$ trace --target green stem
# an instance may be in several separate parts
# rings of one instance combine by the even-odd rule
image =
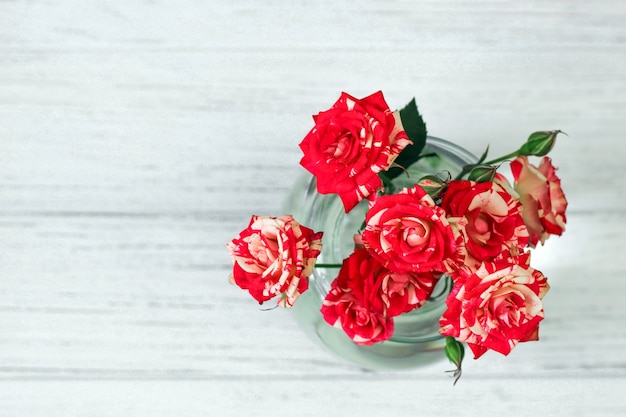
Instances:
[[[462,177],[470,172],[476,165],[477,164],[468,164],[470,165],[465,165],[462,170],[454,179],[454,180],[458,180],[462,178]]]
[[[480,162],[480,164],[469,164],[464,166],[462,170],[454,179],[457,180],[461,179],[464,176],[472,171],[472,169],[479,165],[492,165],[512,158],[518,156],[520,150],[515,151],[501,157],[485,162]]]
[[[493,165],[495,164],[511,158],[515,157],[519,154],[519,150],[514,151],[506,155],[487,162],[482,163],[485,165]]]
[[[317,268],[339,268],[343,265],[341,264],[332,264],[316,263],[315,266]]]

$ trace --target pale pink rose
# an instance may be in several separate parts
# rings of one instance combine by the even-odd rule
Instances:
[[[523,207],[522,215],[530,236],[529,245],[535,247],[538,242],[544,243],[550,234],[561,235],[565,229],[567,201],[561,187],[561,182],[549,157],[544,157],[538,167],[531,164],[526,156],[518,156],[511,164],[511,170],[515,179],[514,188],[518,194]]]
[[[317,257],[321,250],[322,232],[316,233],[296,222],[290,214],[278,217],[260,216],[252,216],[249,226],[226,245],[234,262],[233,272],[229,280],[247,291],[260,303],[280,295],[279,306],[291,307],[295,301],[308,287],[307,277],[312,273]]]

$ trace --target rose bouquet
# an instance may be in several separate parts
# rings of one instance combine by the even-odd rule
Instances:
[[[544,243],[550,235],[561,235],[565,227],[567,202],[551,159],[546,156],[554,146],[559,130],[533,132],[517,151],[488,161],[488,149],[473,163],[466,164],[454,178],[449,172],[436,172],[411,180],[412,186],[396,189],[393,179],[408,174],[408,168],[421,159],[440,157],[435,153],[425,152],[427,137],[425,124],[413,100],[401,110],[391,111],[380,91],[360,100],[343,93],[331,108],[313,117],[315,124],[299,145],[303,153],[300,164],[315,177],[318,194],[337,194],[347,214],[365,199],[368,206],[362,225],[354,235],[354,250],[340,265],[316,264],[322,245],[323,233],[300,224],[291,216],[253,216],[248,227],[226,245],[234,263],[230,281],[248,292],[260,303],[276,298],[279,306],[290,308],[307,288],[314,268],[341,267],[321,306],[321,314],[328,325],[340,328],[357,345],[370,345],[390,339],[394,332],[394,318],[422,307],[429,299],[438,280],[452,280],[444,311],[439,320],[439,332],[445,339],[445,354],[456,365],[455,382],[460,375],[465,342],[477,359],[490,349],[508,355],[518,342],[537,340],[539,324],[544,316],[542,300],[549,288],[545,275],[530,266],[530,249]],[[511,174],[506,176],[499,170],[507,161]],[[541,158],[538,165],[533,165],[528,156]]]

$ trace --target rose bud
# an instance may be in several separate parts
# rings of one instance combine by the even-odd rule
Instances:
[[[473,168],[468,177],[469,180],[474,181],[478,183],[487,182],[493,181],[498,167],[491,165],[479,165]]]
[[[555,130],[551,131],[538,131],[531,134],[528,138],[526,143],[519,149],[519,155],[534,156],[544,156],[549,153],[555,144],[557,135],[562,132],[559,130]]]
[[[421,178],[417,183],[427,194],[433,198],[439,195],[445,189],[447,185],[447,181],[443,180],[435,175],[428,175]]]

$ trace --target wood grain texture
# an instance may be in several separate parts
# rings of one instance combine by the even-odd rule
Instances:
[[[44,416],[273,415],[443,413],[442,402],[457,415],[479,415],[468,407],[482,401],[480,415],[625,415],[622,392],[626,386],[626,267],[622,260],[626,217],[624,133],[626,126],[626,3],[618,1],[489,2],[427,1],[289,2],[137,1],[50,1],[0,1],[0,408],[3,416]],[[478,154],[490,143],[493,155],[508,152],[533,130],[561,128],[570,135],[561,138],[553,155],[570,202],[567,233],[535,253],[534,263],[551,279],[541,342],[518,347],[508,359],[488,354],[479,361],[467,361],[464,377],[453,390],[445,361],[412,371],[371,373],[355,369],[311,344],[285,311],[262,312],[245,294],[226,283],[230,265],[224,246],[255,214],[279,214],[283,198],[300,169],[298,143],[311,126],[311,115],[329,106],[343,90],[360,97],[382,88],[391,107],[399,107],[415,96],[432,135],[450,139]]]

